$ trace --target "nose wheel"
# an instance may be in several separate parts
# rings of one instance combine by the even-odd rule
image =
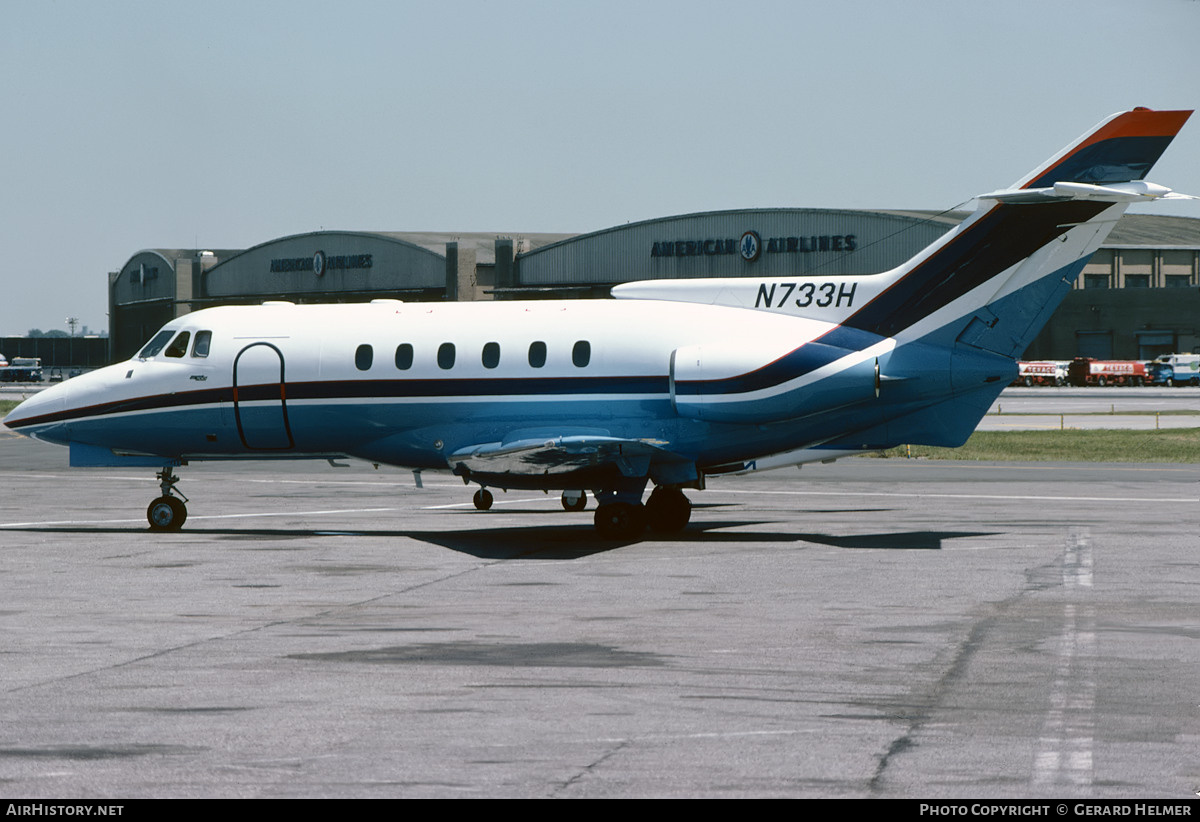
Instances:
[[[179,531],[187,518],[186,499],[174,487],[180,478],[173,473],[170,467],[166,467],[156,475],[160,482],[162,495],[150,503],[147,510],[147,519],[151,530],[158,532]]]
[[[182,500],[173,496],[164,496],[156,499],[150,504],[147,510],[147,517],[151,531],[179,531],[187,517],[186,506]]]

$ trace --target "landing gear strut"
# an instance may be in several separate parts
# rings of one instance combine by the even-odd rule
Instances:
[[[169,465],[155,475],[160,481],[161,496],[150,503],[146,513],[151,531],[179,531],[187,517],[186,503],[187,498],[174,488],[179,479]]]

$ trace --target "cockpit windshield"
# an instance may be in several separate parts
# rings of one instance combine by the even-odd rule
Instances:
[[[184,331],[177,336],[167,348],[165,354],[169,357],[181,358],[185,355],[190,337],[190,332]]]
[[[174,336],[176,330],[166,330],[164,329],[154,336],[146,346],[139,352],[138,357],[141,359],[146,359],[154,356],[160,352],[166,345],[169,340]]]

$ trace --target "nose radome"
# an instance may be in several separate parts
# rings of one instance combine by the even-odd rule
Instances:
[[[60,383],[43,389],[25,400],[10,412],[3,420],[4,425],[19,433],[29,433],[21,428],[31,424],[36,424],[37,420],[63,411],[66,407],[67,383]]]

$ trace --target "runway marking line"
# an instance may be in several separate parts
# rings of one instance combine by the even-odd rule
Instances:
[[[1139,504],[1154,503],[1193,503],[1200,502],[1200,497],[1186,498],[1168,498],[1160,497],[1142,498],[1120,497],[1095,497],[1036,495],[962,494],[940,493],[912,493],[853,491],[783,491],[726,489],[718,491],[709,490],[704,493],[809,496],[835,496],[844,498],[848,495],[856,497],[940,498],[953,499],[983,499],[1025,501],[1035,500],[1083,502],[1119,502]]]
[[[539,497],[519,499],[505,499],[507,500],[494,499],[493,506],[498,505],[506,505],[524,503],[550,501],[559,502],[558,497],[548,497]],[[427,506],[421,506],[421,510],[433,510],[457,508],[467,508],[474,507],[473,501],[469,502],[465,502]]]
[[[369,513],[379,513],[399,510],[393,507],[384,508],[342,509],[231,514],[207,515],[190,515],[188,521],[243,518],[300,516],[336,514]],[[0,523],[0,528],[9,528],[39,526],[47,526],[112,524],[145,522],[143,518],[122,518],[120,519],[96,519],[18,522]]]

